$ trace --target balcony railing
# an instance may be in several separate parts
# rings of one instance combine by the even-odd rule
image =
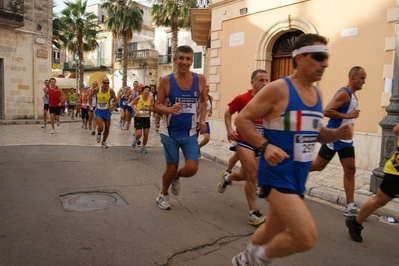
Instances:
[[[158,63],[159,65],[170,64],[172,60],[172,58],[171,54],[167,54],[169,55],[159,55],[158,58]]]
[[[191,0],[191,8],[208,8],[209,0]]]
[[[24,0],[4,0],[0,1],[0,19],[13,20],[11,21],[23,22],[24,20]]]
[[[158,52],[154,50],[144,49],[146,50],[140,50],[128,51],[128,60],[132,60],[149,59],[158,59]],[[115,53],[115,59],[117,60],[121,60],[122,58],[122,53],[121,51]]]

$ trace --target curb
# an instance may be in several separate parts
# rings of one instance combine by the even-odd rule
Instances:
[[[308,196],[316,198],[339,206],[346,207],[346,198],[345,193],[343,190],[326,187],[322,185],[311,187],[307,187],[305,194]],[[375,215],[387,217],[392,217],[399,222],[399,199],[397,198],[387,203],[387,205],[378,209],[374,213]],[[374,193],[364,190],[355,190],[355,203],[360,207],[368,200],[374,196]],[[201,151],[201,155],[206,158],[217,163],[222,165],[227,166],[227,159],[216,156],[205,151]],[[235,168],[236,169],[240,167],[238,162]]]

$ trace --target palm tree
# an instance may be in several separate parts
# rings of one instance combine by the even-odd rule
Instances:
[[[138,4],[130,0],[108,0],[101,4],[101,8],[105,10],[107,15],[105,19],[104,23],[107,29],[112,32],[114,38],[122,40],[122,86],[127,86],[127,77],[128,55],[128,41],[132,39],[133,35],[133,32],[140,32],[142,28],[143,20],[143,11]]]
[[[60,30],[59,38],[62,44],[61,46],[75,54],[77,52],[77,65],[78,73],[77,77],[79,81],[77,91],[81,91],[83,87],[84,68],[83,63],[83,53],[86,52],[95,50],[98,46],[96,39],[98,32],[98,18],[94,13],[86,11],[87,5],[87,0],[76,0],[76,2],[64,2],[66,8],[61,11],[61,16],[59,19],[59,32]]]
[[[170,27],[172,34],[172,57],[177,49],[178,43],[178,35],[179,29],[189,29],[191,25],[190,24],[190,17],[189,10],[191,6],[191,0],[153,0],[152,2],[154,3],[150,11],[151,17],[152,22],[158,27]],[[175,66],[173,66],[173,71],[175,71]]]

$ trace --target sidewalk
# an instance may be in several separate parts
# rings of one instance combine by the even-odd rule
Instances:
[[[4,120],[0,121],[0,146],[19,145],[100,145],[93,140],[94,137],[89,134],[89,129],[83,136],[81,133],[83,129],[80,128],[80,118],[76,118],[72,122],[68,116],[61,116],[61,126],[55,128],[56,132],[52,138],[42,138],[45,133],[51,126],[47,124],[47,129],[40,129],[41,120]],[[346,203],[345,193],[343,187],[343,173],[341,165],[329,164],[323,171],[310,173],[306,186],[307,190],[306,195],[311,197],[326,201],[343,210]],[[211,140],[208,144],[201,149],[202,157],[223,165],[227,165],[227,162],[232,153],[229,149],[230,143]],[[373,193],[369,191],[369,187],[371,172],[363,169],[358,168],[356,172],[355,203],[359,206],[372,197]],[[116,146],[129,146],[132,138],[131,131],[121,131],[118,125],[119,113],[113,113],[113,123],[111,124],[110,137],[108,143],[109,147]],[[382,216],[392,217],[399,222],[399,199],[394,199],[385,206],[377,210],[375,214]],[[161,144],[152,127],[151,131],[148,146],[160,146]]]

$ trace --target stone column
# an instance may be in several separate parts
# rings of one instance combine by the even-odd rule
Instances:
[[[398,9],[396,24],[396,31],[395,48],[393,86],[392,94],[390,100],[390,104],[386,108],[387,114],[379,124],[382,129],[382,135],[381,144],[380,159],[379,166],[373,170],[370,179],[370,190],[374,193],[376,193],[383,179],[383,168],[386,161],[390,158],[391,154],[395,151],[396,147],[396,142],[397,138],[395,134],[392,133],[392,130],[395,125],[399,123],[399,7]]]

